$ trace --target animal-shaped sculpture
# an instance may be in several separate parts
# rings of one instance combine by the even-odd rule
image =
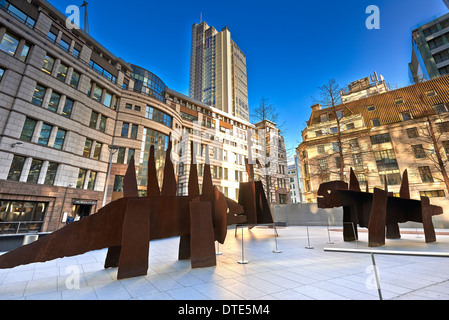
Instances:
[[[385,245],[385,239],[398,239],[401,237],[398,223],[404,223],[409,221],[423,223],[426,242],[428,243],[436,241],[436,237],[432,217],[443,214],[442,208],[437,206],[431,205],[429,199],[425,197],[421,197],[421,201],[410,199],[409,183],[407,170],[404,171],[399,197],[395,197],[389,192],[387,183],[385,178],[385,190],[375,188],[373,193],[369,193],[369,188],[367,184],[366,192],[361,191],[359,182],[351,167],[350,178],[350,185],[342,181],[335,181],[321,184],[318,193],[318,207],[325,209],[343,207],[343,227],[344,241],[354,241],[358,238],[357,225],[364,228],[368,228],[369,242],[369,247],[377,247]]]
[[[11,268],[21,265],[46,261],[83,254],[90,251],[108,248],[105,264],[105,268],[118,268],[118,279],[128,278],[146,275],[149,262],[149,246],[151,240],[180,236],[179,259],[191,259],[192,268],[216,266],[215,241],[223,244],[226,238],[228,225],[248,223],[248,216],[251,222],[257,224],[257,217],[272,216],[263,194],[263,186],[253,181],[254,174],[250,175],[250,182],[241,184],[240,193],[241,204],[225,197],[213,184],[207,149],[202,191],[200,195],[197,168],[192,148],[192,155],[188,190],[189,196],[176,196],[177,186],[171,155],[172,144],[171,137],[166,154],[162,191],[159,189],[154,154],[154,146],[151,147],[148,168],[147,197],[138,197],[136,173],[134,159],[131,159],[124,181],[124,197],[107,205],[94,214],[71,224],[32,243],[0,256],[0,269]],[[247,165],[248,172],[253,174],[253,165]]]

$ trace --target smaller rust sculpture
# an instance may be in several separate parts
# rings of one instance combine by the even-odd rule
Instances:
[[[318,193],[318,207],[325,209],[343,207],[343,227],[344,241],[353,241],[358,240],[357,225],[364,228],[368,228],[369,242],[369,247],[377,247],[385,245],[385,239],[397,239],[401,238],[399,227],[398,223],[404,223],[409,221],[423,223],[425,238],[427,243],[436,242],[436,237],[432,217],[443,214],[443,208],[432,205],[427,197],[421,197],[421,200],[416,200],[410,199],[409,183],[408,178],[408,170],[404,171],[399,197],[394,197],[393,194],[388,192],[388,186],[385,178],[385,190],[375,188],[373,193],[369,193],[369,186],[366,187],[366,192],[362,192],[356,176],[351,168],[349,186],[346,182],[340,181],[335,181],[321,184]]]
[[[149,248],[151,240],[180,236],[179,260],[190,259],[192,268],[216,266],[215,241],[223,244],[226,238],[228,225],[244,224],[248,221],[257,225],[258,219],[265,219],[272,216],[264,194],[262,184],[253,181],[254,174],[250,175],[251,182],[241,184],[239,203],[227,198],[213,184],[208,150],[206,146],[206,163],[204,167],[203,187],[200,195],[197,167],[192,146],[190,174],[188,188],[189,196],[176,196],[177,184],[171,157],[172,140],[171,135],[166,155],[162,191],[158,185],[153,145],[148,162],[148,184],[146,197],[139,197],[138,192],[134,157],[132,157],[124,180],[124,197],[109,204],[101,209],[97,213],[65,227],[31,244],[24,246],[0,256],[0,269],[13,268],[20,265],[49,261],[54,259],[79,255],[90,251],[108,248],[104,268],[118,268],[118,279],[128,278],[146,275],[149,264]],[[247,165],[248,172],[253,172],[253,165]]]

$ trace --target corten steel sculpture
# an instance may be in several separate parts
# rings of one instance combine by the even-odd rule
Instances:
[[[96,214],[69,225],[35,242],[0,256],[0,269],[11,268],[21,265],[46,261],[83,254],[90,251],[108,248],[105,264],[105,268],[118,268],[118,279],[147,275],[149,252],[149,245],[151,240],[180,236],[179,260],[190,258],[192,268],[216,266],[215,241],[223,244],[226,238],[228,225],[251,223],[257,224],[258,218],[264,219],[271,215],[268,204],[265,199],[262,185],[254,181],[253,165],[246,165],[251,181],[247,183],[242,183],[240,189],[240,204],[227,198],[213,185],[207,151],[204,172],[202,195],[200,194],[197,169],[192,148],[192,159],[188,189],[189,196],[176,196],[177,185],[171,155],[172,142],[170,138],[165,164],[162,190],[159,189],[154,154],[154,146],[151,147],[148,168],[147,197],[138,197],[138,193],[134,160],[131,159],[124,181],[124,198],[115,201],[101,209]]]
[[[429,243],[437,241],[432,220],[433,216],[443,214],[442,208],[437,206],[431,205],[429,199],[425,197],[421,197],[421,201],[410,199],[409,183],[407,170],[404,171],[399,197],[394,197],[393,194],[388,192],[388,186],[385,178],[385,190],[375,188],[373,193],[369,193],[369,186],[366,187],[366,192],[362,192],[356,176],[351,168],[349,186],[346,182],[340,181],[335,181],[327,183],[323,183],[320,187],[318,193],[318,207],[325,209],[343,207],[343,227],[344,241],[354,241],[358,239],[357,224],[361,227],[368,228],[369,242],[369,247],[377,247],[385,245],[385,239],[397,239],[401,238],[399,227],[398,223],[404,223],[409,221],[423,223],[426,242]]]

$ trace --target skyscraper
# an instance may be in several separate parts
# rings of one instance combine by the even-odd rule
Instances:
[[[248,94],[247,78],[246,57],[242,51],[232,39],[229,29],[225,27],[219,32],[213,27],[209,27],[206,22],[192,25],[191,58],[189,92],[190,97],[244,120],[249,121]]]

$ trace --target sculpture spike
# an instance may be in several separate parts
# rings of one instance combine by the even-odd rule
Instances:
[[[134,154],[130,159],[129,163],[128,168],[123,181],[123,187],[124,197],[127,198],[138,197],[138,193],[137,182],[135,165]]]
[[[148,172],[147,193],[147,197],[154,196],[160,196],[160,190],[158,182],[156,167],[155,158],[155,146],[151,144],[148,165]]]
[[[203,186],[202,193],[203,195],[207,195],[214,194],[214,188],[212,178],[210,162],[209,149],[209,148],[206,144],[206,153],[204,169],[203,182]]]
[[[349,190],[361,192],[360,185],[358,180],[354,172],[352,166],[350,169],[350,179]]]
[[[170,133],[168,147],[166,153],[165,165],[164,170],[164,174],[162,190],[161,195],[164,196],[176,196],[177,186],[177,184],[174,172],[174,167],[171,159],[172,145],[172,136]]]
[[[249,162],[248,158],[245,158],[246,172],[247,170],[248,178],[248,182],[254,182],[254,165],[249,163]]]
[[[199,185],[198,178],[198,172],[195,153],[193,140],[191,143],[191,161],[189,178],[188,187],[188,195],[191,196],[195,196],[200,195]]]
[[[403,174],[402,182],[400,190],[400,198],[409,199],[410,199],[409,181],[408,176],[408,170],[406,169]]]

